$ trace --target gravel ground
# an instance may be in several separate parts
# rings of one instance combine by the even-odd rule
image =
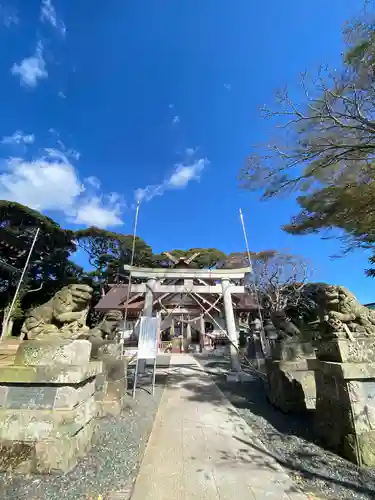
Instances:
[[[216,383],[241,416],[251,427],[266,447],[271,455],[286,469],[297,485],[307,492],[317,496],[313,498],[336,500],[375,500],[375,469],[364,468],[360,469],[353,464],[338,456],[325,450],[320,446],[313,433],[313,414],[308,414],[297,416],[285,415],[268,403],[263,382],[256,377],[253,382],[247,382],[242,384],[226,382],[222,372],[229,367],[229,360],[197,354],[196,358],[215,379]]]
[[[86,500],[91,496],[93,500],[97,500],[98,496],[102,495],[105,500],[125,500],[130,492],[138,471],[163,391],[165,377],[161,376],[157,380],[154,397],[143,388],[137,389],[136,400],[129,399],[131,408],[124,411],[122,417],[104,419],[100,420],[100,430],[97,443],[88,455],[78,465],[73,471],[64,475],[48,475],[26,477],[19,475],[0,474],[0,498],[10,500]]]

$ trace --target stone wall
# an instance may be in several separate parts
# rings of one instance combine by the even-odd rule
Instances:
[[[20,345],[13,365],[1,367],[0,373],[0,469],[18,472],[34,472],[43,473],[57,471],[67,472],[75,466],[79,458],[84,456],[90,448],[95,434],[96,426],[95,421],[98,411],[95,397],[96,385],[96,378],[102,371],[102,362],[90,362],[91,343],[85,339],[74,341],[25,341]]]
[[[98,405],[98,417],[111,416],[118,416],[127,405],[127,359],[121,356],[122,345],[114,342],[108,342],[107,344],[99,348],[96,358],[103,363],[103,372],[97,377],[96,398]]]
[[[316,356],[314,349],[310,343],[294,339],[283,339],[274,343],[271,352],[272,358],[266,360],[266,366],[268,382],[268,400],[275,406],[285,412],[299,412],[309,410],[315,408],[316,391],[315,384],[314,372],[309,368],[307,359],[312,359]]]
[[[375,466],[375,372],[374,339],[369,336],[352,340],[348,340],[340,338],[327,341],[322,343],[317,352],[317,359],[314,364],[317,393],[315,424],[316,433],[327,447],[360,466]]]

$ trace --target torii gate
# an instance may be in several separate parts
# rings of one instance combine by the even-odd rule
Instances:
[[[211,269],[171,268],[167,269],[163,268],[139,268],[125,265],[124,270],[130,273],[132,277],[140,279],[147,279],[147,283],[137,284],[131,284],[131,293],[145,294],[143,314],[145,316],[151,317],[153,313],[154,294],[194,294],[194,293],[202,295],[209,294],[218,294],[223,296],[224,309],[227,335],[231,343],[230,349],[231,353],[231,367],[233,371],[242,371],[238,357],[238,341],[232,301],[232,293],[238,294],[242,294],[246,293],[244,285],[238,285],[231,282],[234,280],[244,280],[245,276],[251,272],[251,267],[235,269]],[[163,284],[163,280],[182,280],[184,285],[168,284]],[[207,284],[205,280],[216,283],[215,285]],[[194,281],[199,281],[199,285],[195,284]]]

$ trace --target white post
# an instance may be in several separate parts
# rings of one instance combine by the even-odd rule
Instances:
[[[156,280],[152,278],[147,281],[147,287],[146,291],[143,312],[143,316],[152,317],[153,309],[153,303],[154,299],[153,290]],[[143,375],[146,371],[147,360],[143,359],[138,359],[138,373]]]
[[[186,352],[189,352],[189,347],[191,343],[191,325],[189,321],[190,317],[188,315],[188,322],[186,328]]]
[[[238,340],[237,336],[235,320],[234,316],[232,300],[230,288],[230,283],[229,279],[222,279],[222,286],[223,296],[225,315],[227,334],[230,340],[230,347],[231,367],[232,371],[241,372],[241,367],[238,355]]]
[[[11,304],[7,315],[3,323],[3,330],[4,334],[6,332],[8,323],[11,317],[16,300],[21,286],[28,267],[31,256],[38,236],[41,228],[37,228],[37,229],[34,236],[28,256],[24,267],[18,284]],[[2,335],[2,340],[4,336]]]

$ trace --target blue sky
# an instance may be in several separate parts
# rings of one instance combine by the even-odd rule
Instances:
[[[368,256],[361,252],[333,262],[329,256],[338,251],[338,243],[313,237],[291,237],[279,229],[296,209],[293,200],[278,200],[260,204],[255,195],[239,190],[237,176],[252,145],[267,139],[272,132],[259,115],[259,106],[273,102],[274,90],[287,84],[296,87],[301,71],[316,69],[322,62],[337,68],[343,46],[341,31],[344,21],[362,7],[361,0],[337,0],[308,2],[271,0],[260,2],[245,0],[146,0],[129,1],[0,0],[0,28],[3,50],[0,55],[1,114],[0,128],[1,146],[0,197],[19,201],[47,213],[64,225],[75,228],[96,225],[127,233],[131,232],[135,196],[142,196],[138,232],[156,251],[175,248],[216,247],[228,252],[245,249],[237,210],[243,209],[251,248],[255,250],[275,248],[303,255],[313,264],[313,280],[344,284],[354,291],[362,301],[375,301],[374,282],[363,275]]]

